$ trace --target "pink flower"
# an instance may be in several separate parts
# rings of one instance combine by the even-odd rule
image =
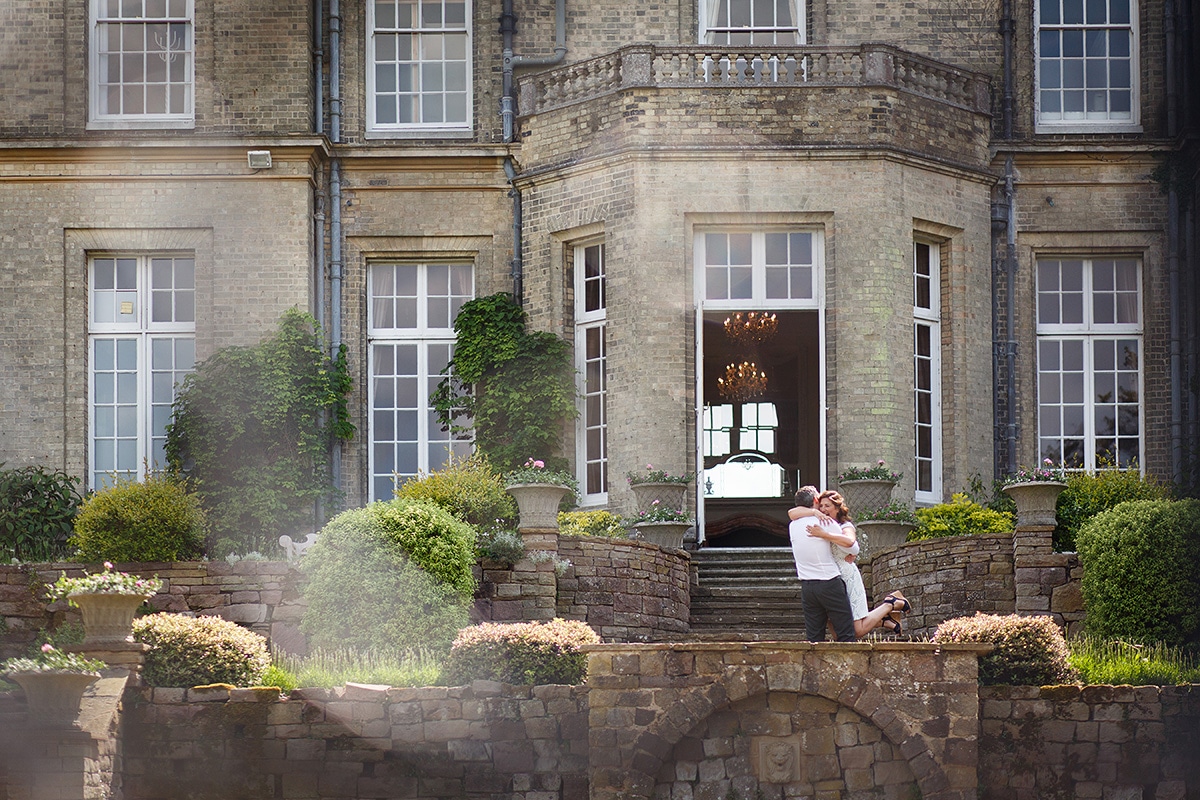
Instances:
[[[877,462],[879,466],[885,466],[885,460],[881,459]]]
[[[652,470],[653,468],[652,464],[648,463],[647,462],[646,469],[648,470]]]
[[[544,468],[545,465],[543,460],[535,460],[532,465],[536,468]]]
[[[41,651],[44,653],[48,653],[53,652],[55,648],[49,643],[42,644]]]
[[[114,565],[110,562],[109,561],[105,561],[103,565],[104,566],[106,570],[112,570]]]
[[[1043,462],[1047,467],[1051,466],[1053,465],[1053,461],[1049,458],[1045,458]]]

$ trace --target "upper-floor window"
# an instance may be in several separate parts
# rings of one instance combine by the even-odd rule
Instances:
[[[185,128],[194,126],[194,0],[92,0],[89,126],[93,128]]]
[[[1037,7],[1037,122],[1039,131],[1112,129],[1129,130],[1137,125],[1137,10],[1135,0],[1039,0]]]
[[[732,46],[771,45],[795,46],[804,43],[803,5],[795,0],[701,0],[702,15],[700,37],[701,43]]]
[[[369,41],[367,70],[368,130],[377,133],[419,134],[471,129],[471,0],[375,0],[368,4]]]

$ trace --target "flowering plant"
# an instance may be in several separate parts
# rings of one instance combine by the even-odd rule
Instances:
[[[50,585],[48,594],[51,601],[67,598],[75,594],[118,594],[151,597],[162,588],[164,582],[156,577],[149,579],[122,572],[114,572],[112,562],[104,562],[104,573],[85,573],[82,577],[69,578],[63,572],[55,583]]]
[[[866,510],[855,515],[855,521],[861,522],[872,521],[884,521],[916,525],[920,523],[912,509],[898,501],[892,501],[884,506]]]
[[[626,473],[627,482],[631,485],[650,483],[667,483],[688,484],[693,480],[695,473],[689,473],[676,476],[670,475],[667,471],[660,469],[654,469],[652,464],[647,463],[644,471],[630,471]]]
[[[1015,472],[1003,478],[1003,485],[1008,486],[1020,483],[1035,482],[1066,482],[1066,473],[1061,465],[1056,467],[1050,458],[1045,458],[1040,466],[1036,468],[1021,467]]]
[[[79,654],[62,652],[48,643],[42,645],[40,653],[33,657],[22,657],[10,658],[0,666],[0,672],[11,673],[96,673],[107,665],[102,661],[85,657]]]
[[[873,466],[868,468],[858,467],[850,467],[838,475],[838,482],[858,480],[879,480],[890,481],[894,483],[899,482],[902,477],[902,473],[897,473],[886,466],[886,462],[881,459]]]
[[[506,486],[522,484],[551,484],[568,488],[573,492],[577,492],[578,484],[574,476],[564,471],[559,470],[547,469],[544,461],[530,458],[526,461],[524,465],[507,473],[504,477]]]
[[[663,505],[656,499],[647,510],[638,513],[633,520],[633,526],[642,523],[649,523],[670,522],[691,524],[693,520],[686,512]]]

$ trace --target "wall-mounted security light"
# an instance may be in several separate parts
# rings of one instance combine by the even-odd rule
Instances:
[[[252,150],[247,152],[248,166],[252,169],[270,169],[272,166],[272,158],[270,150]]]

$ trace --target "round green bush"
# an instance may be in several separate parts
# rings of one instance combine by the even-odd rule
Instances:
[[[195,558],[201,554],[206,528],[204,513],[197,498],[186,491],[182,482],[170,477],[150,475],[141,482],[123,481],[100,491],[85,500],[76,518],[71,543],[77,550],[76,560],[85,561],[166,562]]]
[[[1076,539],[1080,528],[1098,513],[1108,510],[1123,502],[1135,500],[1170,500],[1171,488],[1151,475],[1142,475],[1138,469],[1115,470],[1107,469],[1092,473],[1082,472],[1067,473],[1067,488],[1059,495],[1056,506],[1057,525],[1053,534],[1054,548],[1057,552],[1068,552],[1077,550]]]
[[[515,501],[506,491],[503,476],[492,469],[484,455],[474,454],[467,459],[453,460],[444,468],[425,476],[407,481],[395,493],[396,497],[413,500],[429,500],[450,511],[463,520],[483,529],[503,528],[515,523],[517,515]]]
[[[190,617],[177,614],[157,613],[134,620],[134,640],[151,646],[146,654],[143,678],[150,686],[183,688],[218,683],[225,683],[241,687],[259,685],[270,665],[270,659],[264,637],[227,620],[212,616]]]
[[[950,502],[916,509],[915,514],[919,522],[918,527],[908,534],[907,541],[918,541],[941,537],[1009,532],[1014,530],[1015,524],[1013,515],[984,507],[974,502],[966,494],[954,493]]]
[[[307,578],[304,593],[308,606],[301,624],[315,648],[339,648],[401,650],[448,648],[459,628],[466,624],[474,593],[475,529],[436,504],[424,501],[395,499],[344,512],[329,522],[301,563]]]
[[[989,642],[995,645],[993,652],[979,657],[979,682],[983,685],[1050,685],[1074,682],[1078,676],[1068,662],[1069,652],[1065,638],[1053,619],[1043,616],[995,615],[977,613],[971,617],[959,617],[940,623],[931,640],[942,643]]]
[[[586,656],[580,649],[583,645],[599,643],[600,638],[586,623],[556,619],[543,623],[487,623],[462,629],[455,640],[442,673],[442,682],[449,685],[463,684],[475,680],[492,680],[515,685],[559,684],[571,685],[581,683],[586,675]]]
[[[1076,544],[1084,572],[1081,586],[1087,615],[1086,626],[1088,632],[1100,637],[1179,646],[1200,640],[1200,500],[1139,500],[1122,503],[1094,517],[1079,530]]]

